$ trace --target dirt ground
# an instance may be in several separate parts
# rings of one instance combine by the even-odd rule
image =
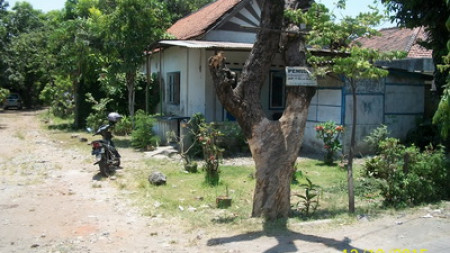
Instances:
[[[62,143],[54,139],[50,133],[39,128],[36,111],[4,110],[0,111],[0,252],[182,252],[362,252],[450,252],[450,203],[445,203],[439,208],[424,207],[413,212],[398,213],[375,219],[363,217],[350,225],[327,226],[327,221],[289,224],[289,231],[271,233],[263,230],[246,233],[225,231],[205,232],[202,228],[187,233],[177,222],[169,219],[142,216],[139,210],[107,180],[99,181],[95,179],[99,168],[92,165],[90,154],[74,149],[63,148]],[[126,164],[143,159],[143,154],[125,149],[122,152],[124,170],[119,173],[126,173]]]

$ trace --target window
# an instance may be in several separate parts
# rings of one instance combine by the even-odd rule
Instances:
[[[168,83],[168,95],[169,103],[175,104],[178,105],[180,104],[180,72],[171,72],[167,74],[168,78],[167,77]]]
[[[284,80],[285,78],[283,72],[272,72],[271,75],[270,81],[269,104],[269,108],[272,109],[283,109],[285,105],[285,89]]]

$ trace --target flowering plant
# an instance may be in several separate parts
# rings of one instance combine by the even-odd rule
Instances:
[[[337,125],[332,121],[327,121],[329,122],[322,123],[315,126],[316,138],[323,140],[324,144],[324,148],[326,152],[324,159],[325,164],[332,164],[334,160],[335,153],[343,147],[339,140],[340,134],[344,131],[344,127],[341,125]]]

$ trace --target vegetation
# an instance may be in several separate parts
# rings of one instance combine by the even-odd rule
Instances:
[[[372,131],[369,135],[365,137],[365,141],[369,146],[373,148],[376,154],[379,154],[380,151],[378,147],[380,142],[386,139],[389,135],[388,127],[386,125],[382,125]]]
[[[89,101],[112,100],[106,105],[105,110],[118,112],[131,118],[135,110],[148,108],[147,113],[152,113],[159,98],[156,81],[148,83],[137,72],[144,60],[142,56],[148,45],[166,36],[164,32],[175,20],[199,8],[210,1],[204,0],[175,1],[155,0],[82,0],[74,0],[66,1],[64,8],[46,13],[36,10],[27,2],[18,2],[8,11],[8,1],[0,0],[0,52],[2,56],[0,60],[0,88],[21,94],[26,107],[49,105],[56,116],[70,118],[75,128],[85,128],[86,119],[92,112],[96,113]],[[149,91],[153,96],[144,98]]]
[[[198,142],[201,144],[203,153],[203,158],[205,162],[204,168],[205,172],[205,182],[209,185],[213,186],[218,185],[219,181],[219,175],[220,171],[219,166],[220,162],[221,162],[224,149],[218,146],[217,142],[217,138],[223,135],[217,127],[216,127],[214,122],[210,123],[204,123],[204,122],[198,125],[199,129],[199,134],[197,137]]]
[[[300,185],[300,187],[304,188],[305,190],[304,194],[295,194],[303,200],[297,203],[297,208],[303,212],[306,216],[308,216],[315,213],[315,212],[319,206],[319,186],[314,184],[308,177],[305,177],[306,183]],[[300,205],[300,202],[303,202],[303,206]]]
[[[259,219],[249,219],[248,215],[252,209],[252,203],[249,198],[256,182],[254,175],[255,168],[251,165],[237,165],[221,164],[220,182],[213,188],[204,183],[205,178],[203,173],[185,173],[177,162],[147,158],[126,165],[126,173],[117,173],[117,179],[111,182],[133,199],[145,215],[156,217],[170,217],[190,229],[226,226],[230,229],[247,231],[258,228],[261,224]],[[354,166],[355,184],[356,212],[374,217],[379,214],[395,212],[391,207],[401,207],[432,202],[449,196],[448,187],[444,186],[448,179],[450,166],[444,163],[442,149],[428,150],[422,153],[410,148],[400,149],[401,145],[397,142],[392,149],[399,150],[395,152],[380,147],[386,157],[381,157],[374,163],[369,159],[359,160]],[[326,165],[319,159],[301,157],[297,163],[296,181],[291,182],[291,197],[289,222],[293,222],[314,219],[335,219],[335,224],[351,222],[353,216],[348,216],[346,201],[348,199],[346,170],[337,165]],[[75,140],[71,142],[67,140],[70,134],[65,131],[53,130],[51,136],[59,140],[65,140],[61,145],[67,145],[71,148],[81,148],[87,155],[90,147]],[[151,170],[159,170],[167,176],[168,184],[160,187],[152,186],[147,179]],[[402,177],[405,154],[409,155],[408,174],[403,180],[387,181],[381,177],[387,173]],[[216,209],[216,198],[227,194],[232,200],[232,206],[225,210]],[[130,136],[118,136],[115,141],[120,145],[122,152],[136,152],[128,145]],[[394,205],[386,201],[385,193],[395,193],[398,199],[405,199],[404,204]],[[67,120],[50,119],[48,124],[53,129],[59,129],[54,124],[66,124]],[[364,164],[382,164],[389,160],[389,166],[367,168]],[[380,188],[388,185],[388,181],[393,188]],[[81,133],[79,137],[90,136],[86,133]],[[407,195],[400,197],[403,189]],[[402,203],[397,201],[392,203]]]
[[[430,0],[426,2],[418,0],[381,0],[386,5],[388,10],[392,13],[391,20],[396,22],[399,26],[411,28],[418,27],[424,27],[429,36],[422,44],[425,47],[433,50],[433,61],[437,70],[434,72],[434,80],[437,90],[437,95],[440,100],[437,110],[433,118],[433,123],[440,126],[440,134],[446,139],[450,134],[450,112],[449,99],[450,88],[449,84],[450,80],[448,67],[449,61],[450,46],[449,42],[450,30],[450,1]]]
[[[448,187],[448,183],[450,179],[450,168],[449,164],[446,160],[443,146],[436,149],[429,145],[422,153],[417,147],[413,146],[407,147],[399,143],[399,140],[394,138],[387,138],[379,143],[378,147],[380,154],[366,161],[365,168],[365,176],[378,179],[378,187],[384,200],[384,204],[388,206],[401,207],[418,205],[424,203],[429,203],[449,198],[450,194]]]
[[[136,109],[142,109],[149,99],[138,96],[152,89],[137,71],[143,60],[142,54],[151,43],[167,36],[164,32],[171,22],[209,1],[194,0],[188,1],[173,1],[155,0],[69,0],[62,10],[43,13],[25,2],[19,2],[9,10],[7,1],[0,0],[0,90],[21,93],[26,106],[49,105],[53,114],[70,120],[75,128],[98,125],[107,111],[116,111],[129,116],[129,121],[123,128],[126,134],[130,129],[129,122],[136,122],[131,138],[134,147],[142,149],[157,142],[151,132],[152,122],[149,111],[134,113]],[[271,219],[287,217],[292,203],[290,186],[294,162],[297,157],[306,120],[308,105],[315,92],[314,88],[296,87],[287,88],[286,111],[278,122],[268,120],[261,108],[259,88],[263,82],[261,72],[268,72],[273,54],[281,52],[288,56],[286,65],[306,66],[306,42],[315,47],[325,47],[347,57],[335,59],[332,69],[319,65],[323,59],[310,57],[310,64],[316,64],[316,69],[324,74],[328,71],[345,74],[348,78],[347,84],[354,94],[357,87],[355,81],[361,78],[378,78],[386,73],[382,70],[374,68],[372,63],[379,59],[391,59],[399,55],[384,55],[377,52],[364,50],[350,43],[355,37],[376,34],[371,26],[376,25],[380,17],[378,13],[359,16],[355,19],[345,18],[341,24],[336,24],[323,5],[313,5],[309,12],[303,13],[309,6],[309,1],[299,1],[298,10],[286,11],[282,2],[264,1],[262,23],[258,39],[235,89],[230,88],[235,84],[232,73],[222,64],[220,69],[211,70],[218,88],[218,96],[226,109],[237,118],[245,138],[253,152],[256,163],[256,178],[252,216],[261,216]],[[396,12],[396,16],[405,26],[428,25],[433,39],[424,43],[434,49],[434,61],[438,63],[447,52],[448,32],[443,25],[448,25],[448,1],[432,1],[423,5],[421,1],[384,0]],[[448,92],[442,92],[443,96],[435,122],[442,125],[442,135],[448,134]],[[281,34],[272,27],[284,27],[285,31],[292,28],[289,23],[306,23],[312,30],[307,38],[297,33]],[[348,178],[352,178],[353,155],[349,155]],[[220,149],[216,149],[212,165],[217,164]],[[353,185],[348,184],[350,202],[352,198]],[[444,11],[435,13],[434,7]],[[280,19],[284,11],[287,19]],[[307,177],[321,185],[315,178]],[[355,208],[349,203],[350,211]],[[302,164],[302,172],[307,165]],[[272,191],[278,194],[265,194]],[[449,63],[444,61],[443,68]],[[290,5],[296,1],[287,1]],[[444,85],[437,87],[443,90]]]
[[[324,148],[326,152],[324,159],[325,164],[329,165],[333,164],[336,152],[342,148],[342,145],[340,141],[340,136],[344,129],[342,125],[336,125],[333,121],[329,121],[315,126],[316,134],[316,138],[321,139],[324,144]]]
[[[258,220],[248,218],[252,208],[252,203],[248,196],[252,194],[255,182],[252,176],[255,166],[245,165],[230,166],[225,164],[220,167],[221,171],[219,184],[212,188],[204,183],[204,175],[200,173],[186,173],[181,170],[178,163],[151,159],[147,159],[144,164],[133,164],[131,168],[127,167],[127,173],[120,174],[115,182],[124,193],[132,192],[137,205],[141,207],[145,215],[156,217],[170,217],[181,220],[187,229],[206,228],[213,226],[226,226],[233,229],[252,230],[261,224]],[[338,166],[324,166],[320,160],[304,158],[297,165],[303,169],[298,176],[299,184],[292,184],[292,200],[291,204],[295,209],[290,215],[291,221],[302,220],[335,218],[339,220],[348,220],[345,202],[346,198],[346,173]],[[369,191],[356,191],[358,200],[357,209],[359,213],[368,213],[369,208],[374,216],[378,212],[383,212],[379,208],[382,200],[378,197],[369,202],[365,199]],[[157,169],[167,175],[168,181],[167,185],[160,187],[153,186],[147,182],[148,173],[153,169]],[[232,206],[219,212],[216,208],[216,198],[225,195],[228,189],[228,198],[232,198]],[[357,178],[357,189],[366,189],[366,185],[360,186],[360,165],[355,168]],[[300,196],[305,196],[306,189],[308,189],[307,201]],[[376,195],[377,189],[372,188],[371,194]],[[310,187],[306,178],[313,182]],[[309,203],[309,210],[307,213],[305,207]]]
[[[154,134],[152,128],[155,122],[155,118],[148,115],[142,110],[138,110],[134,118],[135,124],[134,130],[131,135],[131,143],[133,147],[139,149],[144,150],[153,149],[150,147],[154,147],[159,146],[160,138]]]

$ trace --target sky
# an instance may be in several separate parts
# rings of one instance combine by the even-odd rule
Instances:
[[[355,16],[361,12],[366,12],[369,10],[368,5],[373,5],[374,0],[347,0],[346,9],[345,11],[335,9],[333,3],[338,1],[336,0],[316,0],[317,3],[323,3],[328,9],[333,10],[338,18],[344,16],[350,15],[351,16]],[[31,4],[34,9],[39,9],[45,12],[53,10],[61,10],[64,6],[65,0],[24,0]],[[393,27],[394,25],[388,22],[384,22],[379,28],[389,27]],[[5,0],[9,2],[10,7],[14,6],[16,2],[23,0]],[[382,9],[381,1],[378,0],[377,8]]]

